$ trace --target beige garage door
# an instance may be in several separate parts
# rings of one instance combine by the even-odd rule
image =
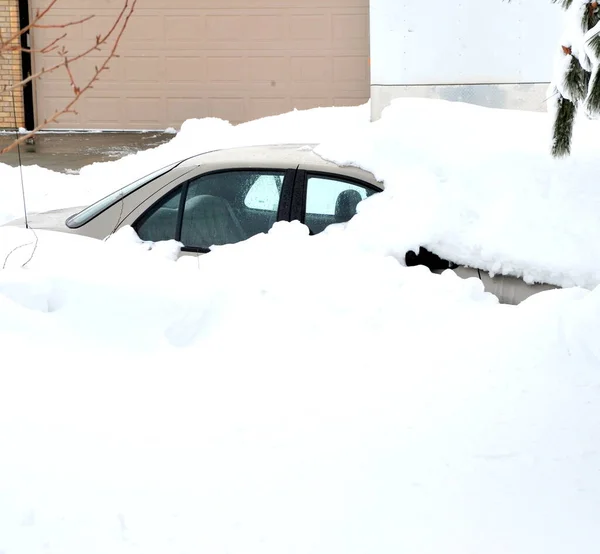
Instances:
[[[359,105],[369,98],[369,47],[368,0],[138,0],[138,6],[119,48],[120,58],[111,62],[110,69],[77,105],[78,114],[65,114],[55,128],[162,129],[172,126],[177,127],[186,119],[212,116],[227,119],[235,123],[291,110],[334,105]],[[59,24],[94,14],[93,19],[81,25],[63,29],[36,29],[32,38],[37,48],[67,30],[66,44],[71,56],[88,47],[96,35],[106,31],[123,4],[121,0],[60,0],[45,22]],[[36,85],[36,122],[41,122],[67,103],[72,95],[66,71],[60,70],[41,79]],[[72,67],[79,85],[83,83],[100,57],[96,55]],[[59,60],[54,53],[34,55],[34,68],[47,67]],[[30,0],[32,11],[45,6],[49,0]]]

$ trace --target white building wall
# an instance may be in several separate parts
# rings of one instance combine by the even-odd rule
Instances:
[[[452,0],[433,2],[422,0],[371,0],[370,9],[371,44],[371,91],[373,118],[377,118],[393,98],[411,96],[428,97],[462,101],[493,107],[504,107],[540,111],[546,109],[546,94],[563,25],[563,10],[549,0]]]

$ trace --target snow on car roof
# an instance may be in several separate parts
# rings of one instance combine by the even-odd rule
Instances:
[[[202,164],[210,164],[226,166],[237,166],[248,164],[253,166],[274,167],[292,167],[297,165],[312,171],[332,171],[367,181],[383,189],[383,185],[376,180],[371,172],[354,166],[338,164],[332,161],[326,160],[315,152],[316,144],[297,143],[299,144],[275,144],[269,145],[236,147],[216,150],[199,154],[185,160],[181,165],[192,167]]]

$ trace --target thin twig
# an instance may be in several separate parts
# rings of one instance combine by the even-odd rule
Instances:
[[[116,51],[124,32],[135,9],[138,0],[133,0],[130,5],[129,0],[125,0],[123,8],[111,27],[105,35],[97,35],[94,45],[78,55],[69,58],[63,48],[60,53],[65,56],[62,61],[49,69],[44,69],[16,84],[11,85],[8,90],[18,88],[23,86],[44,74],[52,72],[61,67],[66,68],[75,96],[65,107],[57,110],[50,118],[46,119],[31,131],[25,134],[4,149],[0,150],[0,154],[6,153],[26,141],[49,124],[57,121],[59,117],[68,113],[76,113],[73,107],[83,94],[92,87],[102,73],[109,68],[109,62],[117,56]],[[105,44],[116,30],[116,37],[111,49],[100,66],[96,66],[93,75],[84,86],[78,87],[70,68],[71,64],[83,58],[95,50],[100,50],[100,46]]]
[[[72,26],[81,24],[88,21],[94,17],[94,15],[91,15],[76,21],[72,21],[62,24],[41,24],[35,23],[31,28],[45,29],[60,28],[64,28]]]
[[[74,77],[70,68],[69,63],[66,57],[65,58],[65,66],[67,73],[69,77],[71,87],[72,87],[76,95],[78,92]]]
[[[43,19],[53,7],[57,0],[52,0],[50,4],[42,11],[38,10],[32,22],[15,33],[5,40],[4,40],[0,32],[0,51],[5,50],[9,44],[16,42],[20,44],[20,40],[22,36],[34,28],[65,28],[67,27],[81,24],[92,19],[95,15],[91,15],[76,21],[72,21],[62,24],[40,24],[39,21]]]
[[[24,86],[35,79],[65,66],[66,61],[70,64],[79,60],[85,57],[96,50],[100,50],[100,46],[104,45],[115,31],[123,17],[128,7],[129,0],[125,0],[125,3],[119,15],[110,29],[104,36],[97,35],[94,45],[77,55],[62,61],[48,69],[44,68],[24,79],[18,83],[12,85],[8,90],[19,88]],[[119,40],[134,9],[137,0],[134,0],[130,10],[125,19],[125,23],[118,36]]]
[[[27,53],[31,54],[35,53],[46,54],[51,52],[59,48],[58,42],[66,37],[68,33],[64,33],[63,35],[57,38],[47,45],[42,48],[38,49],[28,48],[17,46],[13,47],[13,50]]]

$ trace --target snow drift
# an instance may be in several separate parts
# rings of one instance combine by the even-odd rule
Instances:
[[[313,237],[300,223],[278,223],[270,232],[239,244],[219,247],[205,257],[177,259],[178,243],[143,243],[127,227],[106,241],[6,227],[0,228],[0,453],[0,551],[5,554],[158,553],[265,554],[285,552],[447,554],[595,554],[600,537],[600,476],[598,468],[600,433],[600,290],[570,289],[541,293],[516,306],[501,305],[476,279],[461,280],[451,270],[436,276],[423,267],[406,268],[394,257],[402,248],[419,242],[468,262],[477,255],[489,268],[594,285],[597,226],[590,214],[597,197],[590,175],[592,152],[582,149],[561,166],[544,155],[542,118],[433,102],[395,103],[381,123],[367,124],[362,108],[340,112],[356,132],[350,142],[341,135],[322,135],[321,155],[372,169],[387,181],[388,191],[369,200],[350,223]],[[104,191],[115,184],[119,164],[132,174],[151,170],[148,154],[84,170],[78,177],[49,174],[31,190],[40,207],[67,203],[97,192],[89,175],[114,172],[112,181],[100,180]],[[289,117],[312,139],[338,117],[334,109],[247,124],[253,133],[212,121],[193,125],[225,127],[222,144],[271,138]],[[0,167],[6,199],[18,189],[10,169]],[[168,145],[153,153],[158,165],[177,153]],[[503,140],[512,124],[522,131],[516,145]],[[6,202],[1,209],[18,214],[17,205]],[[410,140],[397,134],[399,127],[413,132]]]

